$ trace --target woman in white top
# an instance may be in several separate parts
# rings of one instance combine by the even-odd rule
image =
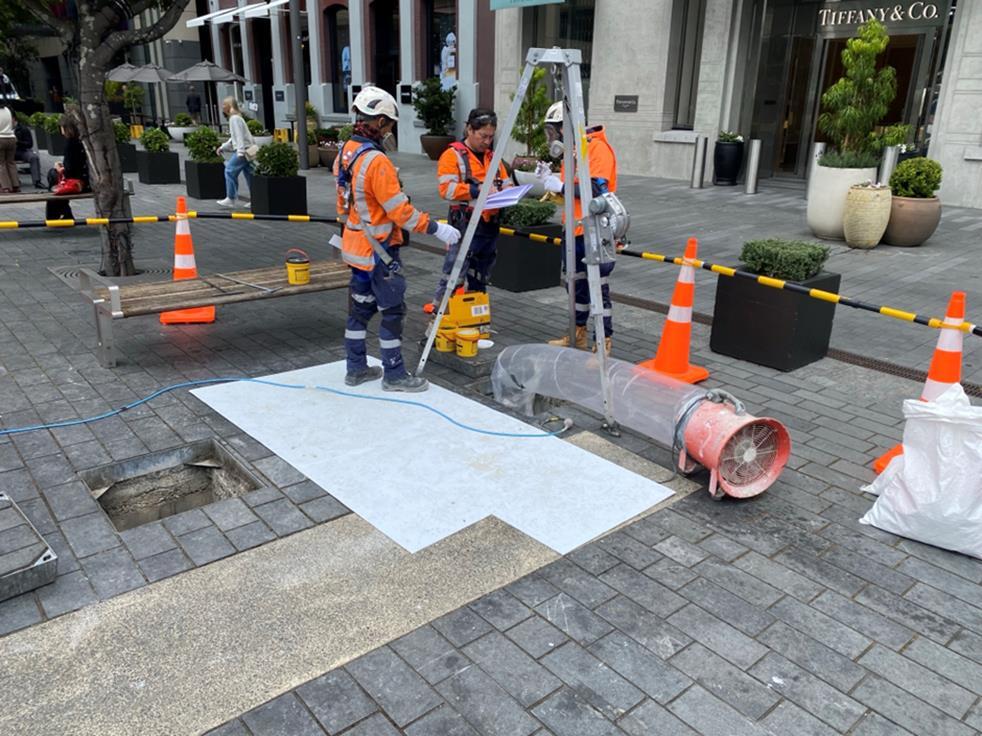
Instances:
[[[230,139],[216,150],[219,155],[226,151],[232,151],[232,156],[225,162],[226,198],[218,201],[218,205],[231,208],[235,206],[238,193],[238,174],[243,173],[251,191],[253,170],[251,163],[246,156],[246,149],[255,143],[236,101],[233,97],[228,97],[223,102],[223,112],[229,121]],[[243,206],[249,206],[250,200],[244,197],[239,196],[239,203]]]
[[[14,130],[14,124],[13,113],[4,100],[0,99],[0,193],[20,193],[20,181],[15,161],[16,147],[16,136]]]

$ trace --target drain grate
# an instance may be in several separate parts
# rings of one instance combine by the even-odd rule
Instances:
[[[75,264],[73,265],[48,267],[49,271],[71,288],[78,289],[79,285],[79,273],[84,267],[96,272],[100,269],[98,264]],[[137,280],[159,280],[163,277],[171,278],[172,268],[159,263],[139,264],[138,268],[141,272],[138,276],[124,277],[128,283]]]

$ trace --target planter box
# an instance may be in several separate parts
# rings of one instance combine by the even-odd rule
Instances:
[[[532,187],[526,196],[538,198],[544,196],[546,192],[542,180],[538,178],[534,172],[520,171],[516,169],[513,172],[513,178],[518,185],[531,185]]]
[[[420,136],[421,147],[430,159],[436,161],[455,139],[453,136],[440,136],[424,134]]]
[[[843,220],[846,198],[851,186],[870,180],[876,180],[877,168],[837,168],[815,165],[808,183],[806,217],[808,226],[816,236],[823,239],[842,240],[844,236]]]
[[[714,151],[714,184],[718,186],[735,186],[742,167],[744,148],[744,142],[732,142],[716,141]]]
[[[745,278],[719,276],[717,283],[710,347],[714,352],[784,371],[791,371],[823,358],[827,354],[836,305],[793,292],[762,286]],[[805,287],[838,292],[841,276],[834,273],[822,272],[801,284]]]
[[[41,127],[32,129],[34,135],[37,151],[47,150],[48,144],[48,133]]]
[[[121,164],[122,173],[135,173],[138,171],[137,162],[137,150],[134,144],[128,143],[123,144],[117,143],[117,148]]]
[[[337,147],[326,147],[318,146],[317,151],[321,167],[332,168],[339,150]]]
[[[55,133],[49,133],[46,135],[47,145],[47,149],[50,154],[54,156],[63,156],[65,151],[66,144],[66,140],[60,132]]]
[[[183,142],[185,137],[187,134],[196,130],[196,126],[169,126],[166,131],[174,141]]]
[[[256,214],[269,215],[307,214],[307,199],[306,180],[303,176],[283,177],[268,177],[254,174],[251,187],[252,205],[252,212]]]
[[[136,151],[139,182],[146,184],[181,184],[179,158],[177,152],[150,152],[143,150]]]
[[[512,292],[521,292],[558,286],[561,282],[561,271],[562,247],[551,244],[538,243],[524,238],[500,234],[497,243],[497,257],[493,271],[491,281],[494,286]],[[546,225],[534,228],[534,232],[553,237],[561,237],[563,233],[562,225]]]
[[[188,160],[185,164],[185,178],[189,197],[197,199],[221,199],[226,197],[225,167],[223,163],[201,163]]]

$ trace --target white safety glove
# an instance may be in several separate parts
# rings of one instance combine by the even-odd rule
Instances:
[[[449,246],[458,242],[461,238],[461,234],[459,230],[445,223],[437,223],[436,237]]]
[[[554,174],[551,174],[545,178],[544,177],[543,183],[545,190],[552,193],[560,193],[563,189],[563,182],[560,177]]]

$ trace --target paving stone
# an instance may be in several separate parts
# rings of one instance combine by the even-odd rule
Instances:
[[[758,641],[821,678],[843,692],[849,692],[865,675],[865,670],[850,659],[829,648],[822,643],[779,621],[758,637]]]
[[[815,609],[809,607],[791,598],[784,598],[769,609],[777,617],[792,627],[826,644],[837,651],[851,658],[857,657],[872,643],[868,638]]]
[[[926,584],[943,591],[970,604],[977,606],[982,606],[982,587],[957,575],[917,558],[908,558],[897,566],[898,570]]]
[[[80,565],[72,550],[61,532],[50,532],[44,535],[44,539],[54,552],[57,558],[57,574],[62,575],[80,569]]]
[[[250,524],[230,530],[225,535],[228,539],[238,551],[243,551],[273,540],[277,538],[276,534],[272,531],[261,521],[258,520]]]
[[[328,734],[336,734],[377,711],[377,706],[364,692],[344,669],[335,669],[297,688],[296,693]]]
[[[622,531],[618,531],[601,538],[598,543],[606,551],[636,569],[640,570],[656,562],[661,558],[660,554]]]
[[[240,720],[236,719],[205,733],[204,736],[252,736],[246,727]]]
[[[644,574],[671,589],[676,590],[690,582],[698,576],[690,569],[667,558],[663,558],[643,570]]]
[[[772,734],[793,734],[797,736],[836,736],[837,732],[801,708],[788,701],[783,701],[759,723]],[[856,734],[856,730],[850,733]]]
[[[225,532],[231,529],[238,528],[257,521],[256,517],[240,498],[228,498],[205,506],[201,509],[221,531]]]
[[[264,504],[283,498],[283,494],[277,489],[270,487],[265,487],[243,494],[241,497],[244,502],[251,507],[255,507]]]
[[[908,557],[904,552],[869,539],[865,536],[838,524],[831,524],[820,533],[825,537],[846,548],[859,553],[872,560],[888,567],[893,567],[904,561]]]
[[[774,620],[773,616],[760,608],[708,581],[703,578],[699,578],[678,591],[681,595],[718,617],[753,637],[769,626]]]
[[[728,705],[721,701],[696,684],[668,706],[670,711],[700,734],[719,736],[768,736],[766,732]]]
[[[869,712],[851,732],[852,736],[913,736],[909,731],[886,719],[874,712]]]
[[[332,496],[324,495],[314,499],[300,504],[299,509],[316,523],[321,523],[335,519],[351,513],[349,509],[343,504]]]
[[[325,496],[327,492],[317,484],[310,480],[306,480],[297,484],[284,488],[283,493],[295,504],[300,505],[308,501]]]
[[[617,728],[575,693],[567,688],[564,688],[533,709],[534,715],[549,727],[556,736],[616,736],[619,732]]]
[[[979,663],[982,663],[982,637],[966,630],[960,630],[951,640],[948,644],[948,648],[961,654]]]
[[[975,662],[933,642],[924,638],[916,638],[903,652],[904,656],[917,662],[931,670],[939,674],[977,694],[982,695],[982,666]]]
[[[589,608],[593,608],[616,595],[614,590],[599,579],[566,559],[561,559],[540,570],[541,574],[559,590],[582,603]]]
[[[949,594],[922,583],[918,583],[903,596],[923,607],[964,626],[977,633],[982,633],[982,610],[961,601]]]
[[[383,715],[377,713],[345,732],[345,736],[400,736],[401,732],[392,725]]]
[[[679,537],[673,536],[658,543],[654,547],[658,552],[684,566],[691,567],[704,559],[708,557],[708,553],[699,547]]]
[[[213,524],[206,514],[199,508],[194,508],[163,519],[163,523],[167,530],[176,537],[198,530]]]
[[[618,727],[630,736],[700,736],[663,707],[651,700],[647,700],[617,722]]]
[[[762,646],[726,623],[695,605],[690,604],[668,618],[668,622],[737,666],[745,670],[764,655],[767,650]]]
[[[714,534],[701,542],[697,545],[710,554],[727,562],[731,562],[748,551],[746,547],[720,534]]]
[[[812,602],[813,607],[872,639],[898,651],[913,638],[914,632],[887,619],[874,611],[831,591],[827,591]]]
[[[904,539],[896,546],[901,550],[937,566],[961,576],[975,583],[982,583],[982,560],[917,542],[913,540]]]
[[[432,625],[456,647],[461,647],[490,632],[492,628],[485,620],[469,609],[465,607],[447,614],[433,621]]]
[[[39,608],[33,592],[31,592],[0,602],[0,636],[3,636],[41,621],[43,617]]]
[[[840,547],[834,547],[823,555],[823,559],[861,578],[901,595],[911,588],[916,581],[912,578],[893,569],[880,564],[858,553],[854,553]]]
[[[685,605],[685,599],[649,577],[627,565],[623,564],[601,575],[601,579],[610,586],[641,605],[645,608],[663,617],[667,616]]]
[[[558,589],[546,580],[534,574],[518,579],[504,588],[528,606],[534,607],[554,597],[559,593]]]
[[[177,547],[177,543],[160,522],[154,522],[139,526],[120,532],[120,536],[125,546],[136,560],[147,558]]]
[[[144,559],[138,562],[140,569],[151,583],[177,574],[193,567],[193,563],[188,559],[180,549],[175,548]]]
[[[477,730],[486,736],[527,736],[538,729],[539,724],[489,676],[476,667],[469,667],[445,680],[435,687],[450,706],[461,715]]]
[[[58,453],[41,457],[30,458],[26,460],[26,466],[37,483],[42,490],[66,484],[76,479],[76,473],[71,464],[63,454]]]
[[[673,510],[668,509],[657,513],[649,518],[660,527],[673,535],[682,539],[692,544],[696,544],[712,534],[711,530],[689,519]]]
[[[555,597],[536,606],[535,610],[548,621],[557,627],[571,638],[583,645],[589,644],[610,632],[613,627],[598,616],[584,607],[563,592]]]
[[[858,660],[859,664],[876,673],[885,679],[958,719],[963,718],[976,699],[976,695],[968,691],[922,666],[880,645],[876,644]]]
[[[85,573],[100,599],[104,600],[145,585],[146,581],[132,558],[124,548],[118,547],[84,558],[81,563]]]
[[[490,633],[463,648],[463,653],[477,664],[522,705],[527,707],[541,700],[560,687],[561,682],[544,668],[501,634],[496,631]]]
[[[345,668],[398,726],[403,727],[443,702],[421,677],[417,674],[388,647],[382,647],[347,664]]]
[[[392,642],[390,646],[398,654],[431,685],[443,680],[470,665],[470,661],[431,626],[426,625]]]
[[[947,642],[960,630],[956,623],[921,606],[903,597],[899,597],[877,586],[869,585],[856,596],[856,601],[913,630],[938,642]]]
[[[863,579],[817,557],[814,553],[798,548],[790,548],[774,557],[774,561],[791,569],[798,573],[840,593],[850,598],[861,590],[865,584]]]
[[[62,614],[77,610],[85,606],[98,601],[98,597],[82,570],[58,576],[53,583],[37,589],[36,593],[45,615],[49,618],[53,618]]]
[[[656,701],[663,704],[683,691],[692,682],[677,670],[624,634],[615,631],[590,646],[589,651],[607,664]]]
[[[121,540],[109,521],[100,510],[96,513],[70,519],[63,522],[60,527],[66,539],[79,559],[120,546]]]
[[[45,499],[52,514],[56,520],[60,521],[101,511],[100,507],[87,488],[81,481],[76,480],[61,485],[48,488],[42,491],[42,495]]]
[[[644,518],[624,528],[624,532],[647,546],[652,547],[659,542],[668,537],[672,533],[657,523],[656,518],[662,514],[656,514]],[[702,534],[703,537],[709,534]]]
[[[189,558],[198,566],[209,563],[235,553],[235,549],[216,527],[211,525],[177,537],[177,540]]]
[[[479,736],[478,732],[473,729],[461,716],[448,706],[441,706],[409,726],[405,730],[406,736]]]
[[[725,564],[711,558],[700,563],[693,570],[724,589],[748,602],[766,608],[781,598],[783,594],[802,585],[802,589],[812,590],[818,587],[789,570],[768,560],[755,552],[749,552],[740,559],[745,563]],[[775,588],[771,582],[780,584]]]
[[[765,686],[698,643],[694,643],[670,659],[669,663],[697,682],[708,691],[753,720],[758,720],[781,699]]]
[[[593,575],[598,575],[614,567],[622,561],[604,549],[596,540],[569,553],[568,558]]]
[[[278,536],[282,537],[312,526],[312,522],[293,504],[286,497],[263,505],[257,506],[253,509]]]
[[[869,675],[852,693],[853,698],[873,709],[883,716],[915,734],[921,734],[935,736],[970,736],[973,732],[972,728],[950,717],[931,705],[916,698],[912,698],[910,694],[875,675]]]
[[[283,459],[277,456],[272,456],[253,461],[253,465],[267,478],[275,485],[282,488],[300,483],[307,479],[304,475]]]
[[[504,589],[499,589],[484,596],[470,605],[471,609],[479,614],[496,628],[503,631],[508,629],[532,615],[532,611],[520,601]]]
[[[595,612],[623,632],[663,659],[669,658],[691,642],[691,638],[659,617],[624,596],[619,596],[597,608]]]
[[[43,536],[51,533],[55,531],[59,528],[49,512],[45,500],[39,497],[17,502],[19,508],[35,528],[39,534]]]
[[[535,659],[539,658],[568,641],[568,637],[556,628],[539,616],[533,616],[508,630],[505,635]]]
[[[542,658],[541,663],[594,707],[609,718],[616,719],[627,712],[645,698],[643,692],[596,657],[575,643],[571,641]]]
[[[292,692],[288,692],[242,715],[241,719],[247,726],[253,736],[281,736],[286,733],[295,736],[323,736],[323,732],[309,712]]]

